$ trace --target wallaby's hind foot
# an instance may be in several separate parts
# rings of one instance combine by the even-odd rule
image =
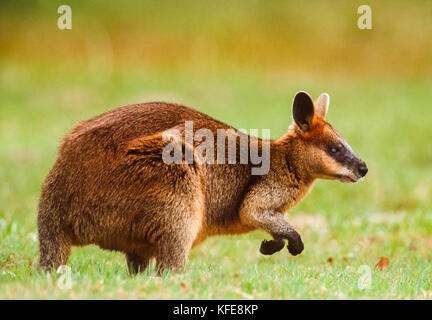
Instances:
[[[141,256],[137,254],[133,253],[127,253],[126,255],[126,259],[128,267],[129,273],[132,275],[134,275],[141,272],[144,272],[147,268],[149,264],[150,259],[147,257]]]
[[[164,241],[156,257],[156,270],[161,277],[165,270],[170,270],[174,271],[179,272],[183,271],[186,261],[192,246],[193,238],[192,241],[181,241],[185,239],[178,239],[175,241]]]
[[[70,254],[71,244],[68,240],[62,237],[45,238],[39,235],[40,251],[40,260],[38,268],[39,271],[44,271],[49,272],[53,270],[54,267],[55,271],[59,266],[66,264]]]

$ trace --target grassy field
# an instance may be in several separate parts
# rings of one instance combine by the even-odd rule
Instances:
[[[380,47],[373,63],[365,57],[359,63],[372,68],[370,77],[364,69],[350,75],[349,61],[341,59],[342,69],[320,68],[327,62],[307,63],[308,59],[299,60],[299,66],[306,65],[304,73],[287,65],[279,70],[273,64],[255,68],[261,58],[269,62],[275,54],[247,56],[243,65],[241,52],[219,49],[233,41],[214,31],[218,20],[217,11],[201,31],[201,39],[219,34],[218,58],[206,59],[209,52],[202,41],[198,46],[197,64],[192,67],[194,55],[182,66],[181,59],[170,65],[162,62],[173,59],[171,55],[155,58],[147,54],[142,66],[132,66],[138,56],[126,56],[127,48],[115,50],[121,45],[112,40],[114,56],[97,54],[106,50],[105,41],[98,41],[85,58],[63,58],[64,51],[49,52],[55,45],[58,34],[42,37],[43,44],[52,41],[52,47],[37,46],[31,56],[24,56],[32,45],[25,21],[15,29],[16,43],[2,31],[0,35],[5,44],[0,60],[0,299],[106,299],[432,299],[432,150],[431,65],[421,60],[431,52],[405,54],[406,63],[392,61],[379,65],[390,52]],[[287,219],[300,231],[306,250],[299,256],[290,256],[286,249],[268,258],[259,253],[260,241],[270,237],[261,231],[242,236],[211,238],[192,251],[184,273],[156,277],[152,272],[133,277],[128,275],[124,256],[119,253],[104,251],[95,247],[74,248],[68,263],[72,271],[72,287],[64,289],[62,274],[37,274],[38,252],[36,218],[36,210],[42,182],[56,158],[57,148],[62,138],[74,124],[117,106],[155,100],[169,101],[186,104],[239,128],[271,128],[272,138],[282,135],[291,122],[291,102],[297,90],[307,90],[313,97],[327,91],[331,98],[328,120],[345,138],[370,167],[365,180],[355,184],[342,184],[338,182],[318,181],[309,196],[288,214]],[[187,23],[200,18],[194,10],[188,17],[179,22],[186,42],[193,43],[193,26]],[[150,20],[146,25],[155,25],[158,33],[176,37],[173,25]],[[44,11],[48,2],[33,16],[35,30],[44,30]],[[374,267],[383,256],[389,259],[389,266],[380,271]],[[239,16],[240,8],[231,8],[224,20]],[[342,46],[339,53],[326,51],[326,59],[339,56],[348,48]],[[149,43],[155,54],[163,51],[164,44]],[[124,12],[123,19],[112,21],[113,25],[125,26],[128,15]],[[18,19],[12,15],[0,22],[4,27]],[[257,29],[275,22],[260,18]],[[373,44],[387,37],[387,33],[376,33]],[[418,35],[415,50],[422,48],[424,35]],[[247,41],[240,47],[247,51],[255,43]],[[69,40],[77,45],[78,30]],[[293,21],[293,29],[301,29],[301,22]],[[398,2],[396,16],[405,8]],[[121,39],[114,32],[108,31],[112,39]],[[397,40],[405,37],[407,32],[398,32]],[[328,25],[327,32],[333,33],[338,29]],[[243,16],[254,16],[252,10],[243,12]],[[231,52],[224,65],[224,52]],[[355,36],[353,41],[362,42],[362,36]],[[309,23],[306,34],[313,34]],[[164,13],[167,20],[174,13]],[[21,15],[30,17],[28,10]],[[400,41],[401,50],[407,47]]]

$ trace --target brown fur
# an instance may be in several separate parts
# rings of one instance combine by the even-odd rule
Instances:
[[[40,249],[40,267],[47,269],[66,264],[72,245],[96,244],[105,249],[117,250],[125,253],[129,269],[133,273],[144,270],[152,257],[156,258],[159,273],[166,269],[182,269],[191,248],[210,236],[225,234],[236,234],[262,229],[271,234],[275,240],[262,242],[261,253],[271,254],[283,248],[285,239],[289,240],[288,249],[293,254],[299,254],[304,248],[299,234],[283,219],[283,214],[301,200],[310,189],[315,179],[321,175],[328,177],[332,169],[327,166],[338,166],[319,152],[312,144],[332,137],[335,133],[322,117],[315,115],[307,131],[302,131],[299,125],[293,124],[287,134],[279,139],[270,141],[270,171],[264,176],[251,176],[251,164],[173,164],[165,164],[162,160],[162,150],[169,142],[161,140],[161,132],[175,127],[183,131],[185,120],[193,120],[194,129],[207,128],[216,134],[217,129],[227,129],[231,127],[191,108],[175,104],[161,103],[148,103],[118,108],[78,124],[63,141],[59,151],[59,156],[44,183],[39,205],[38,222]],[[194,152],[195,146],[189,145],[183,140],[178,143],[182,149],[189,148]],[[259,145],[264,141],[258,139]]]

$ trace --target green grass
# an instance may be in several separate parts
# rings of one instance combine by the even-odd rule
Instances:
[[[90,298],[175,299],[291,299],[393,299],[432,298],[432,209],[432,179],[430,138],[432,134],[432,123],[430,82],[424,80],[356,79],[292,74],[276,75],[231,71],[205,72],[171,72],[130,70],[107,72],[104,68],[87,70],[35,64],[3,63],[0,74],[0,252],[0,299]],[[291,122],[291,104],[295,92],[303,88],[315,96],[326,90],[331,98],[328,119],[367,163],[370,171],[365,180],[356,184],[318,181],[309,196],[289,213],[288,218],[302,235],[305,245],[305,252],[296,257],[290,256],[286,249],[270,257],[259,255],[260,240],[270,237],[261,231],[241,236],[211,238],[192,251],[185,272],[178,274],[166,274],[160,279],[150,273],[132,277],[127,274],[124,256],[119,253],[104,251],[95,247],[74,248],[68,264],[72,269],[72,289],[62,291],[57,283],[61,275],[54,274],[50,277],[36,272],[38,255],[36,219],[36,208],[42,182],[54,160],[60,140],[75,123],[117,106],[153,100],[167,100],[187,104],[237,127],[248,128],[271,128],[273,137],[281,136]],[[371,267],[371,287],[364,290],[358,287],[362,266]],[[373,269],[381,256],[390,257],[389,267],[381,272]]]

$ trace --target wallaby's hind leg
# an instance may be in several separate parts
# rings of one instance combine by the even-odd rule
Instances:
[[[67,263],[68,258],[70,254],[71,245],[71,241],[66,237],[62,235],[56,234],[49,232],[43,232],[48,230],[39,230],[39,236],[40,258],[39,269],[47,271],[51,271],[53,267],[57,269],[58,267]]]
[[[69,256],[72,243],[70,235],[66,234],[60,219],[61,214],[58,208],[51,205],[53,202],[46,198],[43,193],[39,204],[38,221],[38,231],[40,255],[39,271],[41,269],[47,271],[51,271],[53,267],[57,269],[60,265],[65,265]]]
[[[162,275],[165,270],[181,271],[183,270],[193,243],[194,238],[187,237],[186,235],[183,235],[179,237],[171,237],[168,239],[162,239],[156,258],[156,268],[159,275]]]
[[[126,259],[130,275],[134,275],[140,272],[144,272],[147,267],[148,267],[150,258],[142,256],[141,256],[135,253],[127,253],[126,255]]]
[[[166,269],[178,271],[183,269],[191,247],[201,229],[205,211],[205,183],[201,166],[197,163],[189,164],[185,162],[168,165],[164,163],[161,155],[169,143],[163,139],[161,134],[134,139],[128,143],[128,153],[132,159],[140,160],[140,165],[137,169],[137,176],[143,176],[142,184],[137,188],[137,199],[143,199],[141,206],[145,212],[136,213],[135,218],[134,237],[150,244],[153,255],[156,259],[156,267],[160,276]],[[187,149],[196,157],[193,146],[180,139],[174,139],[176,147],[181,154]],[[145,171],[151,173],[148,177],[141,173]],[[149,193],[143,196],[145,192]]]
[[[167,250],[160,253],[156,259],[157,262],[156,267],[158,274],[162,275],[165,270],[182,271],[185,265],[189,253],[190,247],[189,249],[183,248],[174,248],[171,250]]]

